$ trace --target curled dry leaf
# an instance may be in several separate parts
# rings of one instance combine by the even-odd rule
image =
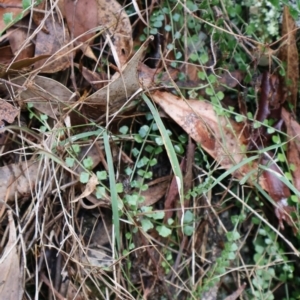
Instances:
[[[95,90],[98,90],[104,87],[107,83],[107,76],[105,75],[107,74],[94,72],[83,66],[78,64],[74,63],[74,66],[78,68],[85,79]]]
[[[88,182],[84,187],[84,189],[81,195],[78,196],[78,197],[71,201],[72,202],[76,202],[83,198],[87,197],[88,196],[92,193],[93,193],[96,188],[96,187],[99,183],[97,176],[93,173]]]
[[[287,88],[290,93],[288,97],[289,102],[293,105],[294,111],[296,111],[297,103],[297,98],[299,78],[299,56],[297,48],[296,34],[297,34],[295,21],[292,17],[289,11],[289,7],[285,6],[283,11],[282,28],[282,36],[285,37],[284,41],[285,41],[284,45],[280,48],[279,57],[283,62],[286,62],[286,76],[288,83]]]
[[[141,89],[141,85],[139,79],[138,73],[138,69],[139,63],[144,53],[147,48],[148,43],[154,38],[150,36],[148,39],[140,48],[125,66],[121,74],[116,79],[106,86],[93,94],[86,99],[83,104],[83,114],[93,119],[98,119],[101,114],[106,111],[108,100],[109,113],[113,113],[119,110],[126,102],[128,100]]]
[[[76,1],[68,0],[64,0],[63,13],[67,21],[68,26],[73,38],[79,37],[78,41],[85,42],[92,38],[93,33],[85,34],[89,31],[96,28],[97,26],[101,26],[108,31],[113,38],[113,42],[121,65],[124,65],[128,59],[132,51],[133,44],[132,37],[132,30],[129,18],[128,16],[120,4],[115,0],[80,0]]]
[[[16,242],[17,242],[16,230],[11,211],[8,211],[9,231],[9,238],[1,258],[0,261],[0,266],[1,270],[0,275],[0,291],[1,299],[14,300],[18,299],[22,299],[23,291],[20,273],[19,258],[17,251],[17,246]]]

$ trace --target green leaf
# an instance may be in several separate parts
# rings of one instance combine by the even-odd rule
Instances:
[[[187,210],[186,212],[185,210],[183,222],[186,224],[188,223],[192,223],[194,219],[194,217],[193,213],[189,210]]]
[[[205,89],[205,93],[210,96],[214,95],[214,92],[212,88],[208,87]]]
[[[180,32],[176,32],[174,35],[174,39],[179,39],[181,36]]]
[[[169,32],[173,29],[172,28],[168,23],[165,27],[165,31]]]
[[[184,234],[187,236],[191,236],[193,234],[194,230],[194,228],[192,226],[186,225],[183,227]]]
[[[88,182],[90,175],[89,173],[85,172],[81,172],[80,177],[80,182],[85,184],[86,183]]]
[[[6,25],[11,24],[9,23],[13,22],[13,14],[11,13],[7,13],[3,14],[3,20],[5,24]]]
[[[40,117],[42,121],[44,121],[48,119],[48,116],[44,114],[41,114]]]
[[[24,10],[30,7],[31,5],[31,0],[22,0],[22,7]]]
[[[231,243],[233,244],[229,244],[229,250],[232,252],[236,251],[237,249],[238,251],[238,247],[236,243]]]
[[[227,256],[228,259],[231,260],[235,259],[236,255],[234,252],[229,252]]]
[[[119,132],[125,135],[126,134],[128,133],[129,129],[129,127],[124,125],[125,126],[123,126],[119,128]]]
[[[77,144],[73,144],[71,147],[71,148],[76,155],[80,153],[80,146]]]
[[[174,223],[174,219],[170,218],[167,220],[168,225],[172,225]]]
[[[138,156],[140,152],[137,148],[133,148],[132,151],[131,150],[133,156],[136,157]]]
[[[147,137],[146,136],[148,133],[150,129],[148,125],[146,125],[142,126],[139,130],[139,134],[141,138]]]
[[[155,148],[152,146],[150,145],[148,145],[145,147],[145,151],[149,153],[152,153],[153,152]]]
[[[145,166],[149,162],[149,158],[148,158],[144,156],[145,157],[143,157],[138,161],[136,165],[137,165],[137,168],[141,168]]]
[[[121,183],[117,183],[116,185],[116,189],[117,193],[122,193],[123,191],[123,184]]]
[[[208,62],[209,58],[207,53],[205,52],[206,53],[201,54],[199,58],[199,59],[202,64],[206,64]]]
[[[142,143],[143,142],[143,138],[138,134],[134,135],[134,138],[137,143]]]
[[[158,21],[155,21],[152,25],[152,26],[157,28],[161,28],[163,25],[162,21],[156,20]]]
[[[277,135],[273,135],[272,137],[272,141],[276,144],[280,144],[281,140],[280,142],[280,137]]]
[[[107,172],[105,171],[98,171],[97,170],[96,175],[99,181],[104,180],[108,179],[107,178]]]
[[[282,153],[278,153],[277,155],[277,159],[281,162],[285,162],[286,160],[285,155]]]
[[[206,79],[206,73],[202,71],[199,71],[198,74],[197,73],[199,79],[204,80]]]
[[[150,229],[154,228],[153,224],[148,218],[144,218],[142,219],[141,220],[141,225],[144,231],[146,232]]]
[[[161,219],[163,219],[165,215],[164,211],[157,211],[148,215],[150,216],[148,217],[152,217],[151,218],[156,220]]]
[[[126,202],[131,206],[137,206],[139,197],[136,194],[130,195],[127,194],[125,197]]]
[[[106,189],[105,188],[101,186],[97,186],[96,188],[96,192],[95,193],[97,199],[101,199],[105,196],[106,192]]]
[[[223,100],[225,95],[224,94],[222,91],[219,91],[216,95],[217,97],[220,101]]]
[[[156,228],[160,236],[164,237],[168,237],[172,232],[171,230],[164,225],[160,226],[157,226]]]
[[[244,116],[240,115],[235,115],[235,119],[237,123],[238,122],[239,124],[239,122],[243,122],[245,118]]]
[[[296,195],[292,195],[291,197],[291,201],[295,203],[298,203],[298,197]]]
[[[226,234],[227,236],[228,241],[230,242],[238,240],[240,238],[240,234],[236,231],[232,231],[234,232],[229,232]]]
[[[183,154],[184,153],[184,149],[182,145],[183,144],[176,144],[178,145],[174,145],[174,147],[175,151],[179,154]]]
[[[175,13],[172,18],[173,18],[173,19],[175,22],[179,21],[180,17],[180,14],[176,13]]]
[[[71,157],[67,157],[65,160],[66,164],[69,168],[72,168],[74,165],[75,159]]]
[[[87,158],[83,160],[83,164],[86,169],[91,170],[93,166],[93,160],[90,156],[88,157]]]

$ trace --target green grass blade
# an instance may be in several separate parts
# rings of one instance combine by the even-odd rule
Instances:
[[[148,106],[151,112],[158,127],[164,143],[174,174],[175,174],[178,188],[180,199],[181,204],[183,204],[184,200],[183,181],[182,173],[180,167],[173,145],[166,129],[161,119],[157,110],[151,101],[146,95],[147,94],[142,94],[142,97],[145,102]]]
[[[118,206],[118,196],[116,188],[115,175],[113,161],[108,135],[106,131],[103,132],[103,137],[104,145],[106,156],[108,167],[109,180],[111,197],[112,207],[113,218],[114,230],[114,234],[116,241],[117,245],[117,249],[120,250],[121,245],[120,244],[120,224]]]

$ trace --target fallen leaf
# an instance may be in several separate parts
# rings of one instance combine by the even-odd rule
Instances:
[[[31,189],[34,188],[35,183],[37,179],[38,173],[37,175],[38,162],[21,162],[23,163],[7,165],[3,167],[0,167],[0,194],[7,202],[15,200],[15,194],[19,199],[30,196]]]
[[[33,81],[29,80],[25,77],[21,77],[15,78],[12,81],[17,84],[26,88],[26,90],[18,91],[18,88],[13,86],[11,87],[14,89],[21,106],[25,103],[32,103],[33,107],[52,118],[55,118],[67,112],[62,110],[73,103],[72,98],[73,93],[66,87],[57,81],[53,80],[53,79],[41,76],[36,76]]]
[[[148,39],[140,48],[130,60],[124,67],[122,73],[114,80],[106,86],[100,90],[96,92],[84,100],[82,110],[83,114],[95,120],[100,118],[106,110],[108,106],[109,109],[109,114],[114,113],[123,107],[130,98],[141,90],[141,85],[139,80],[138,71],[138,66],[141,59],[146,49],[148,44],[153,38],[149,37]]]
[[[288,81],[287,86],[287,90],[291,93],[288,97],[288,101],[293,105],[294,112],[296,112],[297,104],[297,100],[299,77],[299,56],[297,48],[297,44],[296,35],[297,34],[295,21],[291,15],[289,11],[289,7],[284,5],[282,24],[282,34],[281,32],[282,37],[285,37],[284,41],[285,41],[284,45],[280,48],[279,57],[281,61],[286,62],[286,77]]]
[[[41,69],[41,72],[46,73],[55,73],[59,71],[63,70],[69,67],[71,63],[72,56],[72,44],[70,44],[70,38],[69,33],[67,29],[55,16],[51,16],[45,20],[45,25],[47,29],[48,33],[42,30],[37,33],[35,47],[35,56],[38,57],[42,55],[49,55],[50,57],[46,60],[40,60],[34,64],[35,69]]]
[[[288,111],[283,108],[282,111],[282,117],[284,121],[285,125],[287,129],[288,140],[287,149],[287,158],[289,165],[293,165],[294,167],[293,169],[292,167],[293,182],[294,186],[300,191],[300,135],[300,126],[299,124]]]
[[[95,90],[98,90],[102,88],[106,85],[107,85],[107,79],[104,73],[100,73],[94,72],[85,67],[74,63],[74,66],[78,68],[85,79]]]
[[[24,71],[24,69],[26,69],[31,66],[38,61],[49,57],[49,55],[42,55],[38,57],[36,57],[23,59],[18,61],[16,61],[9,65],[9,67],[6,65],[0,64],[0,78],[2,78],[8,75],[12,75],[13,74],[15,75],[20,73],[20,71]]]
[[[27,23],[29,23],[24,20],[22,20],[18,22],[14,26],[7,30],[8,35],[8,39],[13,53],[15,56],[14,60],[16,61],[24,59],[33,57],[34,55],[34,46],[32,42],[27,42],[29,32]]]
[[[236,291],[229,296],[224,299],[225,300],[235,300],[241,295],[244,290],[246,286],[246,283],[245,283],[239,287]]]
[[[80,0],[76,1],[68,0],[64,0],[64,5],[63,12],[67,21],[68,26],[73,38],[78,38],[79,41],[84,42],[90,40],[92,41],[93,34],[92,29],[102,26],[99,30],[107,30],[112,37],[115,48],[120,62],[122,66],[126,63],[132,51],[133,44],[132,37],[132,30],[129,18],[128,16],[122,7],[117,1],[113,0],[108,1],[104,0]]]
[[[1,270],[0,275],[0,291],[1,299],[14,300],[18,299],[22,299],[23,291],[21,280],[20,271],[19,260],[19,256],[17,252],[17,241],[16,230],[14,222],[11,211],[8,210],[9,234],[9,238],[1,258],[0,261],[0,266]]]
[[[162,198],[166,193],[169,183],[168,181],[164,181],[159,183],[154,186],[150,186],[146,191],[142,191],[141,194],[141,195],[144,199],[144,201],[138,204],[138,206],[139,208],[145,206],[150,206],[154,204]]]
[[[6,101],[0,99],[0,126],[2,121],[5,121],[9,123],[12,123],[19,113],[19,110],[15,107]]]
[[[91,177],[89,179],[86,185],[84,185],[84,189],[82,193],[82,194],[70,202],[78,202],[79,200],[88,196],[92,193],[93,193],[96,188],[97,185],[99,184],[97,176],[93,173]]]

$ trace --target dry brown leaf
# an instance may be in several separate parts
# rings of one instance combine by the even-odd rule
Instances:
[[[17,198],[21,198],[30,196],[31,189],[34,188],[35,183],[37,179],[38,173],[37,175],[38,162],[23,162],[21,163],[8,165],[0,168],[0,194],[4,200],[9,201],[13,201],[15,198],[15,193],[17,196]]]
[[[28,58],[13,62],[9,67],[9,69],[7,65],[4,65],[0,64],[0,77],[2,78],[8,75],[13,75],[20,74],[21,69],[23,71],[29,70],[28,69],[28,68],[38,61],[49,57],[49,55],[42,55],[38,57]]]
[[[34,47],[33,43],[30,42],[25,44],[25,42],[28,37],[28,28],[27,30],[28,25],[26,21],[22,20],[18,22],[14,26],[7,30],[8,36],[8,38],[13,54],[18,56],[14,58],[16,61],[24,59],[33,57],[34,55]],[[20,49],[22,49],[20,53],[19,52]]]
[[[95,90],[98,90],[104,87],[107,83],[107,81],[106,74],[102,73],[93,72],[87,68],[78,64],[74,63],[74,66],[78,68],[85,79]]]
[[[132,37],[132,30],[129,18],[120,4],[114,0],[106,1],[108,0],[80,0],[76,1],[68,0],[64,0],[63,12],[67,21],[69,29],[73,38],[81,37],[77,40],[84,42],[92,38],[93,33],[85,34],[87,32],[99,26],[101,26],[108,31],[113,38],[113,42],[121,65],[124,65],[128,59],[132,51],[133,44]]]
[[[7,46],[1,47],[0,50],[1,54],[0,59],[0,63],[2,66],[2,64],[6,65],[10,63],[14,57],[14,55],[10,46],[9,45]],[[0,77],[1,75],[1,71],[0,72]],[[1,70],[1,67],[0,69]]]
[[[235,300],[241,295],[244,290],[246,286],[246,283],[245,283],[239,287],[236,291],[229,296],[224,299],[225,300]]]
[[[282,111],[281,115],[287,129],[287,134],[289,137],[288,147],[287,152],[287,159],[289,163],[289,165],[293,165],[296,167],[292,170],[293,178],[293,183],[297,189],[298,190],[300,191],[300,135],[300,126],[296,120],[292,117],[292,115],[283,108]]]
[[[299,56],[297,48],[296,35],[297,34],[295,21],[292,17],[289,11],[289,7],[285,6],[283,11],[282,30],[282,37],[286,36],[284,40],[286,42],[280,49],[279,57],[281,61],[286,62],[286,77],[288,81],[287,88],[290,93],[288,97],[288,101],[293,105],[294,112],[296,112],[297,102],[298,85],[299,79]]]
[[[109,101],[108,108],[109,106],[109,113],[113,113],[119,110],[126,102],[131,97],[141,89],[141,85],[139,81],[138,70],[138,66],[141,59],[144,53],[147,48],[148,43],[152,40],[151,36],[140,48],[130,60],[124,67],[121,75],[105,87],[86,98],[83,104],[83,114],[93,119],[97,119],[106,111],[107,105],[107,101]]]
[[[150,187],[145,191],[141,192],[141,196],[143,196],[144,200],[144,201],[138,204],[139,208],[145,206],[150,206],[154,204],[162,198],[166,193],[169,183],[168,181],[164,181],[166,182],[162,182],[152,187]]]
[[[72,39],[77,38],[79,42],[86,42],[93,37],[94,33],[87,33],[88,31],[97,27],[98,26],[103,24],[101,20],[99,24],[98,15],[98,7],[97,0],[87,0],[85,1],[81,0],[77,1],[67,0],[61,0],[60,6],[62,13],[66,19],[71,35]]]
[[[9,231],[9,238],[0,261],[0,270],[1,268],[0,277],[0,291],[1,299],[11,300],[22,299],[23,291],[21,281],[19,261],[19,256],[17,252],[17,246],[16,242],[17,242],[16,230],[11,211],[8,211]]]
[[[60,115],[65,113],[61,110],[67,106],[69,102],[71,105],[72,92],[66,87],[60,83],[52,79],[41,76],[37,76],[34,78],[34,82],[29,81],[27,82],[27,78],[23,77],[16,78],[11,81],[17,84],[26,87],[26,90],[19,92],[18,99],[21,101],[20,106],[23,103],[32,103],[34,108],[47,115],[50,117],[55,118]],[[18,91],[16,87],[12,86],[13,89],[16,90],[16,95]]]
[[[72,202],[76,202],[83,198],[87,197],[88,196],[92,193],[93,193],[96,188],[96,187],[99,183],[97,176],[93,173],[86,185],[84,185],[84,189],[81,195],[78,196],[78,197],[71,201]]]
[[[57,20],[57,18],[50,17],[45,20],[45,25],[47,29],[48,33],[42,30],[39,31],[36,38],[35,51],[35,56],[38,57],[41,55],[52,55],[49,59],[45,60],[41,60],[35,63],[35,69],[41,68],[42,73],[55,73],[59,71],[63,70],[69,67],[71,63],[72,56],[73,56],[71,52],[72,48],[71,44],[67,45],[70,41],[69,33],[66,27]]]
[[[3,125],[2,121],[5,121],[9,123],[12,123],[19,113],[19,110],[9,103],[7,101],[3,100],[0,99],[0,126],[2,122],[2,126]]]

